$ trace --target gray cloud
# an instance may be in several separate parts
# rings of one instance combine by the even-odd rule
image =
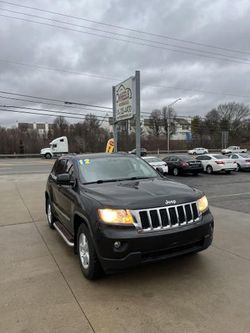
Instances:
[[[95,75],[108,76],[115,79],[105,80],[87,76],[20,66],[0,61],[0,90],[16,92],[65,100],[69,100],[111,106],[111,86],[133,74],[136,69],[141,70],[142,84],[142,111],[149,112],[155,108],[160,108],[181,96],[183,100],[176,105],[176,112],[181,115],[203,115],[218,104],[231,100],[248,103],[249,98],[224,96],[225,92],[237,95],[250,96],[249,70],[250,65],[230,62],[181,52],[177,52],[109,39],[6,18],[0,16],[0,28],[1,48],[0,59],[61,69],[67,71],[83,72]],[[250,61],[249,40],[250,30],[249,22],[250,4],[247,0],[232,1],[220,0],[213,2],[206,0],[146,1],[142,2],[129,0],[123,2],[115,0],[75,1],[70,0],[46,1],[37,0],[35,4],[30,0],[22,4],[33,6],[131,28],[217,46],[223,48],[238,49],[249,53],[244,54],[212,49],[207,47],[200,47],[190,44],[126,31],[68,18],[0,4],[0,9],[4,8],[38,15],[72,23],[157,41],[178,46],[199,49],[214,53],[225,54]],[[52,121],[53,118],[40,117],[6,113],[0,111],[0,124],[11,126],[16,120],[43,121]],[[23,17],[23,15],[11,14],[0,10],[0,14]],[[0,99],[0,104],[13,104],[14,102]],[[17,101],[16,105],[29,105]],[[173,48],[173,46],[161,45],[161,47]],[[205,91],[219,93],[215,94],[204,93]],[[93,31],[93,33],[105,35],[104,33]],[[137,40],[138,43],[150,43]],[[190,50],[182,50],[186,52],[193,52]],[[210,57],[220,57],[211,54]],[[185,89],[172,89],[177,87]],[[115,38],[127,38],[115,36]],[[43,20],[32,18],[37,21]]]

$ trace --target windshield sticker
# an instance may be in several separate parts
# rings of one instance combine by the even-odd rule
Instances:
[[[79,164],[83,165],[87,165],[90,164],[90,160],[89,159],[85,159],[83,160],[79,160]]]

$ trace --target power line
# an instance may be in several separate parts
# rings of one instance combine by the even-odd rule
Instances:
[[[237,60],[229,58],[225,58],[227,57],[221,54],[222,58],[217,57],[215,56],[198,53],[196,53],[200,51],[193,52],[169,48],[167,47],[159,46],[145,43],[137,42],[129,40],[117,38],[105,35],[95,34],[97,33],[83,31],[61,26],[51,24],[43,22],[40,22],[23,18],[6,15],[0,14],[1,18],[2,17],[19,20],[31,23],[53,27],[65,30],[72,31],[80,33],[99,37],[117,41],[129,43],[159,49],[175,52],[180,53],[199,56],[211,59],[214,59],[233,63],[244,64],[250,65],[250,62]]]
[[[39,99],[48,101],[52,101],[65,103],[70,103],[74,104],[79,102],[65,101],[57,99],[48,98],[44,97],[40,97],[29,95],[17,93],[9,92],[0,90],[0,93],[10,95],[20,96],[23,97]],[[81,105],[85,105],[90,107],[104,109],[108,110],[112,110],[112,108],[111,107],[107,107],[98,105],[83,103],[78,103]],[[98,110],[93,110],[96,111]]]
[[[57,118],[58,117],[62,115],[58,114],[42,113],[41,113],[26,111],[14,110],[2,108],[0,108],[0,110],[6,112],[10,112],[24,114],[30,114],[38,116],[48,116]],[[66,118],[75,119],[79,120],[83,120],[83,118],[82,117],[68,116],[68,115],[64,117]],[[106,121],[108,122],[108,120],[103,120]],[[102,116],[101,118],[103,118]]]
[[[55,110],[39,108],[35,108],[22,106],[8,105],[0,105],[0,107],[15,108],[31,110],[38,111],[42,111],[55,113],[59,113],[63,114],[72,115],[82,116],[86,117],[86,114],[73,112],[67,112],[59,110]],[[96,118],[103,118],[103,116],[101,116],[95,115]],[[107,111],[106,114],[108,113]]]
[[[242,61],[250,61],[247,59],[243,59],[236,56],[223,54],[219,53],[213,52],[206,50],[195,49],[190,47],[166,43],[155,40],[146,39],[140,37],[127,35],[111,31],[104,30],[92,27],[85,26],[58,20],[37,15],[15,11],[3,8],[0,8],[0,10],[9,12],[11,13],[25,15],[29,17],[32,17],[52,22],[60,23],[72,26],[86,29],[118,36],[141,41],[145,42],[154,43],[159,45],[163,45],[177,48],[178,49],[193,51],[200,53],[202,53],[199,55],[208,54],[218,56],[228,59],[234,59]],[[38,23],[40,22],[32,21],[30,22],[34,23]],[[78,31],[76,32],[82,32],[80,31],[76,30]],[[17,18],[15,17],[10,17],[13,18]]]
[[[80,106],[76,107],[66,104],[68,105],[63,105],[55,103],[38,101],[34,100],[18,98],[2,96],[0,94],[0,98],[3,99],[5,99],[19,101],[31,103],[37,104],[48,105],[56,106],[65,108],[69,109],[68,108],[79,110],[93,111],[104,112],[109,112],[109,111],[98,109],[98,110],[81,107]]]
[[[163,38],[179,42],[191,44],[208,48],[211,48],[225,51],[243,54],[247,54],[250,55],[250,52],[222,47],[216,46],[215,45],[202,43],[189,40],[181,39],[161,34],[157,33],[147,32],[142,30],[124,27],[117,25],[107,23],[84,18],[71,15],[57,12],[30,6],[17,4],[15,3],[4,1],[0,1],[2,3],[13,6],[39,11],[45,13],[53,14],[64,17],[74,19],[81,20],[86,22],[93,23],[118,29],[127,31],[134,32],[141,34],[148,35],[156,37]]]

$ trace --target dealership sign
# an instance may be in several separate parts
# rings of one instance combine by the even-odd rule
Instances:
[[[135,96],[133,86],[134,88],[134,77],[130,77],[130,78],[115,86],[115,120],[116,122],[124,120],[131,119],[134,115],[134,100]]]

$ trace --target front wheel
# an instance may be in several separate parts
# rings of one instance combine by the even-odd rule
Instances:
[[[47,199],[46,204],[46,208],[47,218],[48,226],[52,229],[54,229],[54,225],[55,219],[54,215],[52,211],[52,208],[51,203],[49,199]]]
[[[52,157],[53,156],[49,153],[46,153],[45,155],[45,159],[51,159]]]
[[[93,280],[97,278],[101,275],[102,271],[101,266],[97,257],[93,242],[89,231],[87,227],[83,224],[81,224],[78,230],[77,243],[78,254],[80,266],[83,274],[89,280]]]

